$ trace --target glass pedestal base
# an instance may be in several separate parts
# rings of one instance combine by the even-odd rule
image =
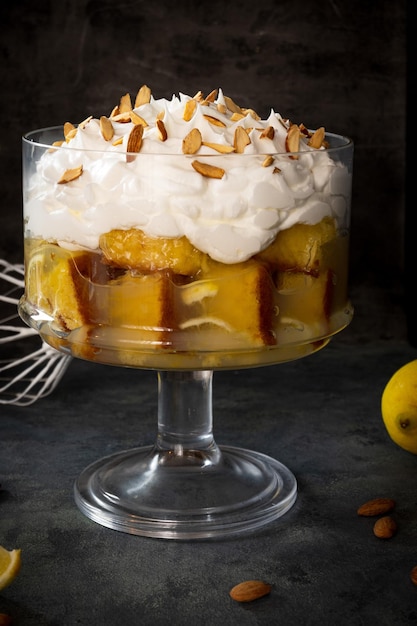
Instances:
[[[258,529],[286,513],[297,500],[297,484],[294,475],[281,463],[261,453],[235,447],[218,447],[214,444],[210,450],[162,450],[155,446],[137,448],[112,455],[99,460],[88,467],[82,472],[75,484],[75,500],[80,510],[89,518],[106,527],[135,535],[169,539],[201,539],[218,538],[241,534]]]

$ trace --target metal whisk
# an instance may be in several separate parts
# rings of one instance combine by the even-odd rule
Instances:
[[[0,258],[0,358],[2,356],[2,346],[13,344],[12,356],[0,359],[0,404],[14,404],[20,406],[29,405],[52,392],[62,377],[71,360],[71,356],[62,354],[45,343],[35,330],[26,326],[19,316],[17,306],[24,287],[24,269],[23,264],[11,264]]]

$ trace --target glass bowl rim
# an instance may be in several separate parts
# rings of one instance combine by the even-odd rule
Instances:
[[[323,149],[302,150],[295,152],[266,152],[242,153],[231,152],[227,154],[221,153],[216,154],[210,153],[206,153],[199,151],[194,154],[187,154],[176,152],[131,152],[115,150],[115,151],[96,148],[91,148],[73,147],[66,144],[61,146],[54,146],[50,143],[32,138],[43,134],[60,132],[64,141],[63,124],[46,127],[42,127],[25,132],[22,136],[23,145],[34,146],[40,148],[48,149],[65,150],[84,153],[97,153],[111,155],[130,154],[136,157],[174,157],[191,158],[201,157],[213,159],[235,157],[242,158],[253,158],[261,156],[289,156],[319,154],[330,154],[346,150],[353,149],[354,143],[352,139],[347,135],[334,133],[326,131],[325,138],[338,143]]]

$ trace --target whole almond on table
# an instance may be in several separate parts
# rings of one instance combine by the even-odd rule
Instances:
[[[392,537],[396,533],[397,529],[397,525],[395,521],[392,517],[388,516],[384,516],[377,520],[374,525],[373,531],[376,537],[383,539],[388,539]]]
[[[230,590],[229,594],[232,599],[238,602],[249,602],[257,599],[269,594],[271,590],[271,585],[259,580],[247,580],[236,585]]]
[[[393,510],[395,506],[395,501],[390,498],[377,498],[368,501],[359,507],[356,513],[361,516],[374,516],[384,514],[389,512]]]

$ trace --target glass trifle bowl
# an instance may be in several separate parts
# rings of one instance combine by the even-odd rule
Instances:
[[[23,136],[23,164],[25,291],[19,305],[20,316],[51,346],[72,356],[108,365],[155,370],[159,382],[156,442],[102,458],[83,470],[74,484],[75,503],[87,517],[106,527],[133,534],[172,539],[217,538],[254,531],[288,512],[297,498],[297,481],[289,468],[263,453],[238,447],[217,445],[213,435],[212,384],[214,370],[249,368],[286,362],[314,353],[351,322],[353,310],[348,297],[348,263],[353,147],[351,139],[293,123],[272,110],[266,119],[237,104],[217,89],[212,94],[155,99],[147,86],[142,86],[133,102],[127,93],[108,116],[89,117],[79,124],[35,130]]]

